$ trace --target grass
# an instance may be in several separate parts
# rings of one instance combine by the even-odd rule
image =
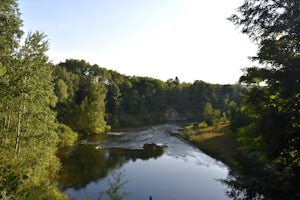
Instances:
[[[192,125],[186,126],[183,132],[179,136],[183,139],[188,141],[197,146],[200,150],[213,157],[223,162],[229,166],[234,166],[237,164],[233,156],[234,153],[238,146],[236,139],[235,134],[231,131],[228,123],[222,123],[218,127],[214,126],[210,126],[205,128],[199,128]]]

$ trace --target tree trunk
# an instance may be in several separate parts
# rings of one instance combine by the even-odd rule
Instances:
[[[23,123],[24,121],[23,116],[25,112],[26,102],[26,95],[23,93],[21,93],[21,101],[18,114],[18,118],[17,131],[16,135],[15,152],[15,156],[18,156],[20,154],[21,142],[21,136]],[[23,85],[25,85],[27,81],[27,77],[25,76],[23,81]]]
[[[10,126],[11,115],[11,111],[9,111],[9,107],[8,102],[7,102],[5,110],[5,116],[3,129],[2,142],[4,147],[6,146],[7,140],[7,134],[9,130]]]
[[[20,147],[21,143],[20,145],[21,141],[20,139],[21,133],[21,120],[22,116],[21,111],[21,107],[18,114],[18,119],[17,132],[16,136],[15,151],[15,156],[19,155],[20,153]]]

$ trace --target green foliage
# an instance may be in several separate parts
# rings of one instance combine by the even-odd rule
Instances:
[[[185,127],[184,131],[176,135],[179,137],[190,142],[198,147],[202,151],[218,159],[225,163],[229,166],[235,166],[236,162],[233,155],[236,150],[238,145],[236,139],[236,134],[231,131],[229,127],[229,123],[220,124],[220,128],[217,129],[215,126],[208,126],[204,128],[199,129],[199,124],[189,125]],[[208,125],[204,122],[199,123],[204,126]]]
[[[67,100],[68,98],[68,87],[65,82],[61,79],[58,79],[55,86],[55,94],[57,95],[59,102],[63,102]]]
[[[183,131],[180,133],[180,137],[186,140],[189,140],[194,132],[195,132],[194,127],[194,125],[192,124],[185,126]]]
[[[77,130],[88,135],[91,134],[95,134],[102,133],[105,131],[106,123],[104,119],[105,109],[104,101],[105,95],[104,96],[105,93],[104,88],[97,83],[96,82],[92,82],[88,87],[87,96],[85,96],[83,100],[77,108],[75,112],[74,121],[74,126],[75,124]]]
[[[215,109],[213,113],[213,118],[214,116],[213,123],[214,124],[219,124],[221,121],[221,113],[220,109]]]
[[[104,82],[100,69],[97,65],[92,65],[82,60],[66,60],[66,62],[62,63],[55,67],[55,91],[59,102],[56,107],[58,114],[58,121],[67,125],[76,131],[88,135],[102,133],[106,130],[105,111],[105,100],[107,91]]]
[[[19,43],[21,38],[23,34],[23,31],[21,30],[22,22],[18,8],[18,6],[15,0],[9,0],[1,2],[0,9],[0,57],[0,78],[2,78],[6,79],[8,77],[1,77],[1,76],[5,74],[6,70],[6,69],[10,67],[10,63],[12,59],[12,56],[15,52],[19,46]]]
[[[183,129],[188,131],[193,129],[194,127],[194,125],[192,124],[190,125],[188,125],[184,127],[185,128]]]
[[[16,171],[16,169],[23,169],[15,162],[11,163],[7,158],[2,155],[1,158],[1,162],[0,175],[1,173],[0,179],[0,183],[1,199],[9,199],[15,197],[19,188],[24,185],[24,181],[28,178],[26,174],[21,171]],[[10,163],[12,164],[7,164]]]
[[[207,102],[204,107],[203,110],[202,114],[204,122],[205,122],[209,125],[214,125],[218,126],[221,122],[222,117],[221,114],[221,110],[219,109],[213,109],[212,104],[208,102]]]
[[[230,120],[229,118],[230,123],[230,127],[232,131],[236,132],[240,127],[243,127],[248,125],[252,123],[253,123],[253,119],[248,115],[245,113],[247,112],[245,108],[246,107],[238,108],[234,106],[229,109]]]
[[[21,22],[16,2],[12,0],[1,2],[0,9],[0,64],[1,68],[0,87],[0,134],[1,138],[0,145],[0,199],[66,199],[66,197],[59,192],[54,181],[59,167],[59,161],[55,156],[56,146],[58,139],[56,132],[55,113],[53,110],[57,99],[54,95],[52,81],[52,68],[48,61],[46,54],[48,45],[44,35],[40,33],[29,33],[25,39],[23,45],[20,45],[20,38],[23,32],[20,30]]]
[[[59,165],[58,159],[55,156],[56,146],[58,138],[56,132],[55,114],[52,110],[56,102],[56,98],[53,91],[51,66],[48,63],[45,53],[47,49],[47,42],[44,41],[44,35],[39,33],[28,34],[24,44],[16,56],[15,64],[6,69],[6,74],[9,78],[6,85],[1,103],[1,131],[2,139],[0,148],[1,156],[1,166],[0,181],[2,186],[1,191],[4,198],[22,199],[35,198],[38,193],[40,199],[48,199],[55,196],[60,199],[64,197],[53,184]]]
[[[208,127],[208,124],[207,123],[203,121],[204,122],[202,122],[198,124],[198,128],[201,130]]]
[[[207,102],[204,107],[203,110],[203,114],[202,112],[203,118],[207,124],[211,125],[213,124],[214,116],[214,111],[211,103]]]
[[[197,80],[194,84],[180,83],[178,78],[173,79],[166,82],[151,78],[145,77],[128,77],[113,71],[98,67],[97,65],[92,65],[82,60],[67,60],[65,62],[55,66],[55,91],[58,98],[58,103],[56,107],[58,114],[58,120],[62,123],[66,124],[76,131],[87,134],[99,133],[103,131],[105,126],[105,122],[115,128],[133,126],[138,126],[155,123],[160,123],[166,120],[165,112],[171,108],[176,110],[182,118],[187,118],[199,120],[203,120],[203,108],[208,101],[218,110],[222,113],[228,110],[230,102],[235,102],[239,105],[241,102],[239,97],[241,88],[237,86],[224,85],[224,86],[208,84]],[[98,122],[94,120],[96,115]],[[215,97],[221,95],[220,99]],[[104,109],[102,99],[104,99]],[[211,119],[212,124],[214,119]],[[218,116],[213,118],[219,118]]]
[[[300,186],[299,177],[300,139],[299,135],[300,129],[300,111],[300,86],[299,81],[300,73],[299,68],[300,58],[299,54],[300,50],[299,46],[300,42],[299,22],[300,18],[300,2],[295,0],[286,0],[278,1],[270,0],[266,1],[258,0],[247,0],[238,10],[238,14],[234,15],[230,18],[235,24],[242,27],[242,31],[247,34],[260,45],[257,56],[252,59],[256,60],[265,65],[264,67],[255,67],[247,68],[244,75],[239,80],[251,86],[245,97],[245,105],[236,114],[242,113],[252,120],[251,125],[240,128],[240,140],[243,145],[240,153],[237,157],[240,165],[239,174],[236,174],[234,178],[227,182],[233,189],[242,190],[246,192],[248,198],[252,198],[256,196],[261,196],[267,199],[298,199],[300,195],[298,189]],[[262,82],[265,86],[260,86]]]
[[[59,124],[57,128],[57,132],[59,140],[58,145],[59,148],[70,146],[74,144],[78,138],[78,134],[74,132],[73,131],[70,127],[64,124]]]
[[[156,79],[144,77],[128,77],[117,73],[117,72],[101,69],[102,76],[106,81],[106,86],[107,90],[105,104],[106,102],[106,120],[113,127],[138,126],[153,123],[159,123],[166,120],[165,112],[172,107],[182,118],[187,118],[199,121],[203,120],[203,110],[206,103],[209,102],[218,110],[222,113],[226,112],[229,108],[230,102],[236,102],[237,106],[241,104],[240,91],[243,89],[239,86],[222,85],[213,85],[200,81],[196,81],[192,84],[184,83],[180,83],[178,77],[164,82]],[[216,97],[220,95],[220,99]]]
[[[257,124],[253,123],[246,126],[244,126],[238,129],[238,141],[241,145],[241,147],[240,147],[242,152],[253,152],[257,151],[257,152],[262,149],[262,141],[261,137],[256,131],[256,125]]]

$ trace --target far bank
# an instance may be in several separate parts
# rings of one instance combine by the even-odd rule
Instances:
[[[232,132],[229,126],[229,123],[224,123],[217,126],[211,126],[203,128],[200,128],[196,125],[191,125],[185,126],[183,131],[179,134],[175,134],[179,137],[189,142],[190,142],[196,146],[202,151],[207,154],[223,162],[227,165],[231,167],[235,166],[237,164],[234,158],[234,152],[238,149],[238,144],[236,139],[236,135]]]

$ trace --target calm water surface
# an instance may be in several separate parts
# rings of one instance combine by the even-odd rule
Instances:
[[[127,181],[121,191],[125,191],[131,194],[124,199],[139,200],[148,200],[151,194],[153,200],[180,200],[184,199],[189,200],[220,200],[229,199],[225,193],[227,187],[223,185],[216,179],[226,178],[228,173],[227,167],[220,162],[208,156],[189,144],[173,136],[168,133],[177,131],[180,127],[173,124],[165,124],[137,130],[110,133],[104,136],[100,136],[81,141],[74,147],[67,152],[62,158],[63,168],[60,177],[60,186],[69,196],[75,199],[86,199],[87,196],[91,199],[97,199],[100,191],[106,190],[108,179],[113,180],[112,176],[124,172],[123,181]]]

